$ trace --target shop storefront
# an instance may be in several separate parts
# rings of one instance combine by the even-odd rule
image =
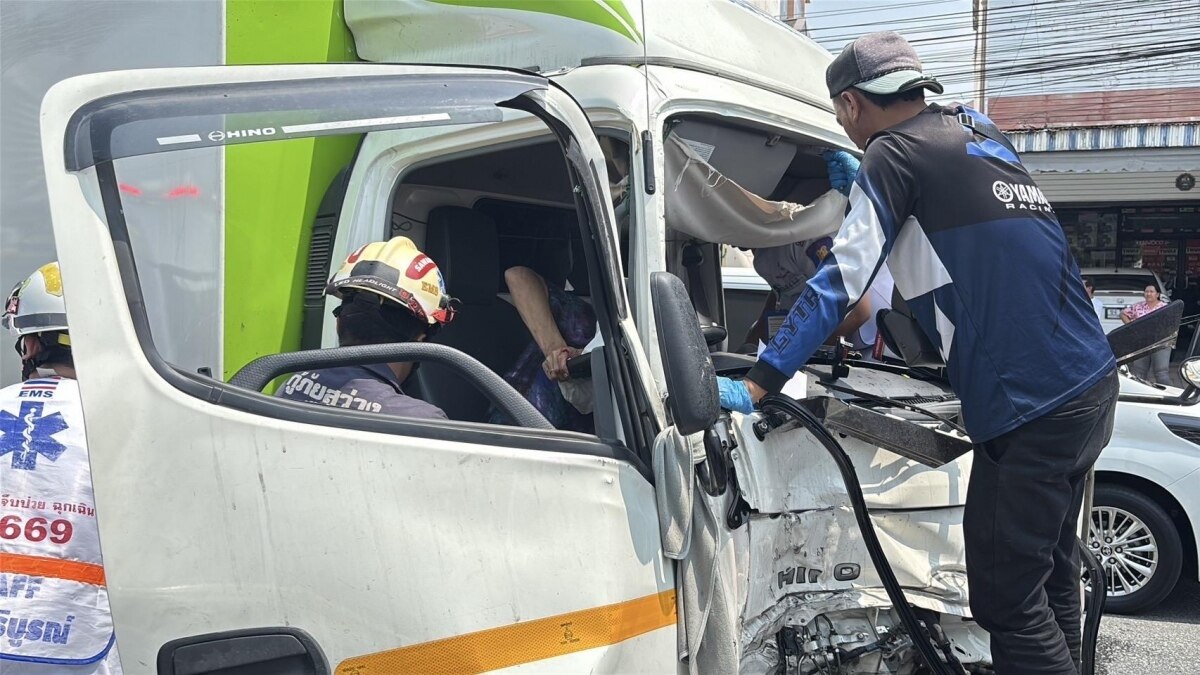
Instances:
[[[1081,267],[1127,268],[1134,267],[1154,269],[1169,292],[1200,285],[1200,186],[1195,185],[1200,173],[1200,86],[1148,89],[1109,89],[997,97],[988,99],[987,115],[1004,131],[1059,216]]]
[[[1104,126],[1085,126],[1057,119],[1047,121],[1062,127],[1011,128],[1005,130],[1043,192],[1053,204],[1080,267],[1143,268],[1156,271],[1170,297],[1188,301],[1187,314],[1200,313],[1200,188],[1195,183],[1200,171],[1200,117],[1176,120],[1133,124],[1119,122]],[[1128,92],[1131,103],[1136,101],[1136,92]],[[1013,120],[1025,118],[1011,113]]]
[[[1174,296],[1185,289],[1200,286],[1200,201],[1193,203],[1090,207],[1070,204],[1057,207],[1058,216],[1080,267],[1129,268],[1146,268],[1154,270],[1163,282],[1166,291]]]

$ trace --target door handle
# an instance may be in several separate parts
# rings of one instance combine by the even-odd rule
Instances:
[[[329,665],[317,642],[303,630],[287,627],[270,627],[226,631],[186,637],[167,642],[159,650],[157,661],[157,675],[205,675],[211,673],[226,675],[330,675]]]

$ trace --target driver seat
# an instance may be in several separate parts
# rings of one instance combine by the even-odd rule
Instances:
[[[430,342],[455,348],[473,357],[502,377],[532,339],[515,308],[499,297],[499,243],[496,225],[492,218],[476,210],[454,206],[442,206],[430,211],[424,251],[442,271],[449,294],[461,303],[453,321],[442,327]],[[485,422],[490,405],[489,400],[470,383],[452,370],[436,364],[426,363],[418,367],[408,382],[413,394],[442,409],[451,420]]]

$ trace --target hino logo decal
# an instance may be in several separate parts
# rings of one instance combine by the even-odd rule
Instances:
[[[777,574],[778,580],[778,585],[781,590],[786,586],[800,584],[817,584],[824,570],[811,567],[797,566],[799,567],[789,567]],[[861,566],[855,563],[841,563],[834,566],[834,578],[838,581],[850,581],[858,578],[861,574]]]
[[[256,137],[271,136],[276,135],[278,130],[274,127],[267,127],[263,128],[234,130],[214,130],[208,134],[208,139],[213,142],[219,142],[229,139],[238,139]]]
[[[1024,210],[1052,212],[1052,207],[1042,192],[1036,185],[1028,184],[1010,183],[998,180],[993,183],[992,190],[996,199],[1005,204],[1005,209],[1016,210]]]

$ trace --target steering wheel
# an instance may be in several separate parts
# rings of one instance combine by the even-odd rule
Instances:
[[[550,430],[554,428],[539,411],[498,375],[467,354],[447,346],[422,342],[409,342],[299,351],[263,356],[242,367],[229,381],[231,385],[259,392],[270,382],[281,375],[302,371],[344,366],[366,365],[399,362],[431,362],[450,368],[478,389],[500,410],[521,427]]]

